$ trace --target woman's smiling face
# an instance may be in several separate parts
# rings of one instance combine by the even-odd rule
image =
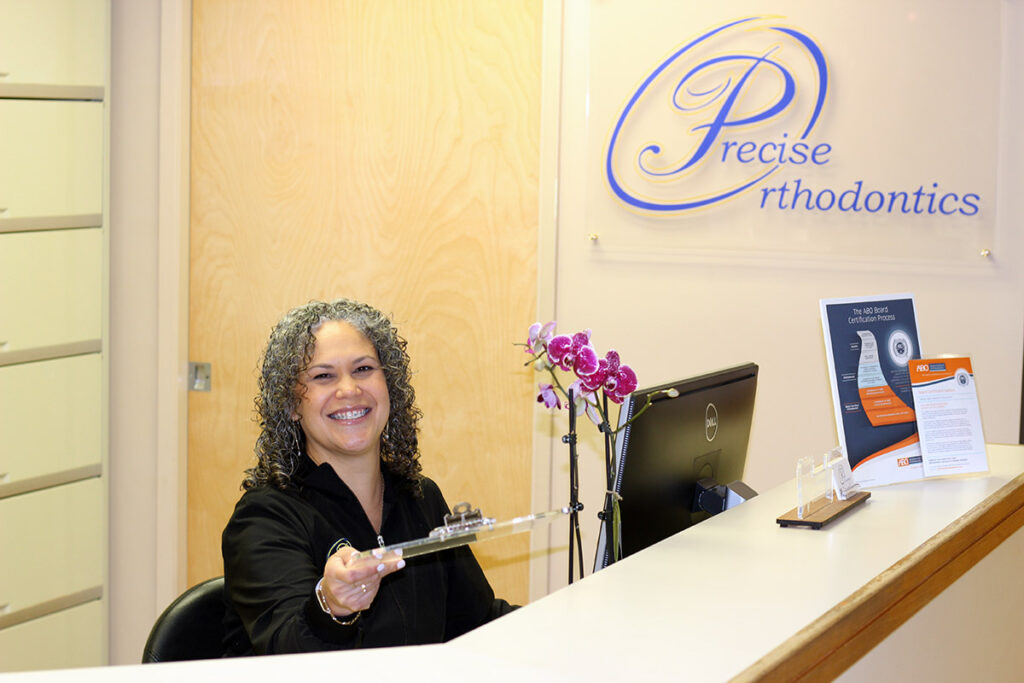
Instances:
[[[342,321],[326,321],[316,330],[314,352],[308,367],[299,376],[300,399],[293,418],[298,420],[305,434],[307,453],[315,463],[329,462],[340,464],[346,459],[364,457],[380,459],[380,437],[386,426],[390,410],[390,403],[385,374],[375,349],[369,339],[349,323]]]

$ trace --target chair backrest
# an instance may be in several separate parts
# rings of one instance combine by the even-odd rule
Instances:
[[[219,658],[225,654],[223,642],[225,631],[223,623],[226,608],[224,600],[224,577],[216,577],[191,587],[167,607],[154,623],[145,646],[142,659],[143,663]]]

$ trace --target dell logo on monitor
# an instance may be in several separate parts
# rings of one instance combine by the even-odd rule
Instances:
[[[713,403],[709,403],[706,409],[705,422],[706,438],[708,442],[713,441],[717,434],[718,424],[718,415],[716,407]]]

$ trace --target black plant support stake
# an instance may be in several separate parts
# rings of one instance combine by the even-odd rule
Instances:
[[[573,389],[569,389],[568,393],[569,413],[569,433],[563,437],[563,443],[569,444],[569,461],[570,497],[569,506],[570,510],[569,531],[569,573],[568,580],[569,584],[573,583],[574,577],[574,552],[578,552],[580,578],[583,579],[583,562],[582,545],[579,522],[579,512],[584,508],[579,498],[576,419]]]

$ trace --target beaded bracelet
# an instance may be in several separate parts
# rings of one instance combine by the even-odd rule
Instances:
[[[337,618],[331,611],[322,588],[323,577],[317,583],[315,589],[315,595],[322,610],[337,624],[345,626],[351,626],[357,622],[361,615],[361,611],[357,611],[349,620],[343,621]]]

